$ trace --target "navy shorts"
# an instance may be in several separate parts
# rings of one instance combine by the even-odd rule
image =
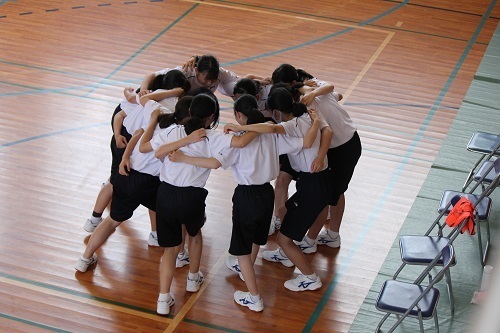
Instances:
[[[297,241],[301,241],[320,213],[328,204],[329,199],[331,195],[331,178],[329,169],[323,171],[318,173],[310,173],[300,172],[296,185],[297,191],[287,200],[285,204],[287,211],[283,219],[280,231],[283,235]]]
[[[111,178],[115,177],[119,170],[119,166],[121,162],[123,154],[124,154],[125,148],[117,148],[116,142],[114,134],[111,139],[110,146],[112,156],[111,171]],[[122,126],[120,134],[126,138],[128,143],[132,136],[124,126]],[[115,110],[112,117],[111,121],[111,125],[114,133],[114,128],[113,123],[115,115],[121,110],[120,105],[118,105]]]
[[[329,205],[335,206],[337,203],[341,195],[348,189],[348,185],[352,178],[354,170],[361,155],[362,149],[360,138],[357,132],[355,132],[352,138],[347,142],[340,146],[329,149],[327,156],[332,179],[332,192]]]
[[[283,155],[279,155],[280,168],[280,172],[281,171],[285,172],[292,176],[292,179],[296,181],[300,173],[292,168],[289,160],[288,155],[284,154]]]
[[[252,253],[252,244],[262,245],[266,245],[272,216],[274,203],[274,191],[272,186],[268,183],[261,185],[238,185],[235,190],[232,200],[233,204],[232,219],[233,220],[232,231],[229,253],[236,256],[247,255]]]
[[[178,187],[162,181],[158,189],[157,202],[157,232],[159,245],[163,247],[174,247],[180,245],[182,241],[182,225],[184,224],[189,235],[193,237],[196,236],[204,224],[205,210],[205,202],[208,192],[206,189],[197,187]]]
[[[142,205],[151,210],[156,211],[156,200],[158,188],[161,182],[160,183],[159,177],[144,173],[139,172],[132,169],[128,176],[117,174],[113,181],[113,192],[110,213],[110,217],[117,222],[122,222],[132,217],[133,213],[138,206]]]

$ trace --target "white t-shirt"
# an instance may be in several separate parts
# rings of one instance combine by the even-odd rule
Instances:
[[[218,80],[209,88],[213,93],[217,90],[222,94],[229,97],[232,97],[235,84],[241,78],[233,72],[232,72],[221,67],[220,66]],[[199,82],[196,77],[196,73],[194,68],[185,72],[184,73],[191,85],[191,90],[198,88],[203,87]],[[165,74],[172,69],[168,68],[162,70],[154,73],[157,75]],[[182,71],[182,66],[178,66],[173,69]]]
[[[334,92],[316,97],[309,107],[315,109],[325,120],[331,128],[333,132],[333,137],[329,148],[335,148],[349,141],[353,136],[357,129],[347,112],[342,107],[338,102],[339,96],[337,92]]]
[[[163,163],[155,157],[154,151],[146,153],[141,153],[139,150],[139,142],[134,148],[133,152],[131,153],[130,160],[131,168],[137,171],[155,176],[159,176],[160,172],[160,168]],[[157,125],[155,129],[153,136],[157,134],[162,130]]]
[[[211,169],[202,168],[188,164],[176,162],[172,162],[165,156],[160,171],[160,180],[175,186],[182,187],[186,187],[190,186],[197,187],[204,187],[210,173]],[[179,150],[186,155],[197,157],[214,157],[221,163],[223,167],[227,167],[224,150],[230,147],[232,135],[226,135],[210,130],[206,130],[207,139],[183,147]],[[154,135],[150,143],[155,152],[161,144],[177,141],[187,136],[183,125],[173,125]]]
[[[294,154],[288,153],[288,157],[292,168],[297,171],[307,172],[311,172],[311,166],[315,159],[317,158],[320,145],[320,133],[318,133],[311,148],[301,149],[299,153]],[[296,117],[288,121],[280,123],[283,127],[288,135],[291,136],[304,138],[311,126],[312,121],[308,114],[305,113],[299,117]],[[324,169],[322,171],[327,168],[327,158],[325,155],[324,164]],[[320,128],[328,126],[323,120]]]
[[[175,105],[178,101],[178,97],[171,97],[162,100],[158,102],[152,100],[148,101],[144,107],[140,104],[134,104],[127,101],[123,101],[120,106],[126,115],[123,121],[123,125],[131,135],[137,130],[145,126],[149,123],[151,114],[155,109],[159,107],[163,113],[173,113],[175,110]],[[161,89],[156,91],[162,91]]]

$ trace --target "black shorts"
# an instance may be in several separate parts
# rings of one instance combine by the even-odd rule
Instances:
[[[274,203],[274,191],[271,185],[268,183],[261,185],[238,185],[235,190],[232,200],[233,204],[232,218],[233,222],[231,239],[229,253],[236,256],[247,255],[252,253],[252,244],[262,245],[266,245],[272,216]]]
[[[330,171],[327,169],[318,173],[308,173],[300,172],[296,185],[297,191],[287,200],[285,204],[287,211],[283,219],[280,231],[283,235],[297,241],[301,241],[307,232],[323,209],[328,205],[328,201],[331,195],[331,180]]]
[[[348,189],[348,185],[352,178],[354,170],[361,155],[362,149],[360,138],[357,132],[355,132],[352,138],[347,142],[340,146],[330,149],[327,154],[328,158],[329,168],[331,172],[332,182],[332,195],[329,202],[329,205],[335,206],[337,203],[341,195]]]
[[[124,154],[125,148],[117,148],[116,141],[114,135],[113,135],[111,139],[110,146],[112,156],[111,171],[111,175],[110,179],[114,177],[118,173],[119,169],[119,165],[121,162],[123,154]],[[123,125],[120,134],[126,138],[128,143],[132,136]],[[118,105],[115,110],[112,117],[111,122],[111,126],[114,134],[114,127],[113,124],[114,118],[117,113],[121,111],[120,105]]]
[[[197,187],[178,187],[162,181],[158,189],[157,202],[157,232],[159,245],[163,247],[174,247],[180,245],[182,241],[182,225],[184,224],[189,235],[193,237],[196,236],[204,224],[205,208],[205,202],[208,192],[206,189]]]
[[[285,172],[291,175],[294,181],[295,180],[296,181],[299,175],[299,172],[294,170],[291,166],[288,156],[289,155],[284,154],[283,155],[279,155],[280,168],[280,172],[281,171]]]
[[[142,205],[154,211],[156,210],[156,199],[158,188],[160,184],[159,177],[144,173],[139,172],[132,169],[128,176],[117,174],[113,182],[113,192],[110,213],[111,218],[118,222],[122,222],[132,217],[133,213],[138,206]]]

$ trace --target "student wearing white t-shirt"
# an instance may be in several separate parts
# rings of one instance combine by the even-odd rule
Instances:
[[[320,212],[327,206],[330,189],[326,155],[332,132],[326,123],[320,122],[321,135],[317,135],[311,147],[307,149],[302,149],[297,153],[287,153],[291,165],[299,174],[297,181],[297,192],[286,201],[286,211],[281,228],[277,237],[277,243],[281,247],[274,251],[263,251],[263,259],[274,262],[279,262],[288,267],[295,265],[302,273],[294,279],[286,281],[284,285],[287,289],[294,291],[315,290],[320,288],[322,284],[319,277],[315,274],[301,250],[293,241],[300,241],[314,222]],[[307,113],[307,109],[305,105],[293,101],[292,95],[285,87],[273,87],[268,99],[268,105],[271,110],[281,112],[284,122],[278,124],[226,125],[224,130],[241,131],[254,131],[260,133],[273,133],[298,137],[304,137],[312,125],[311,119]]]
[[[226,258],[226,266],[231,270],[239,274],[240,278],[246,283],[249,292],[239,291],[234,292],[234,299],[237,304],[248,307],[250,310],[258,312],[263,310],[264,306],[257,287],[255,273],[253,268],[260,246],[266,245],[273,207],[274,191],[269,182],[277,177],[279,169],[278,153],[298,153],[304,147],[310,147],[316,138],[319,127],[319,121],[316,121],[304,139],[296,137],[283,137],[275,135],[260,135],[245,147],[241,149],[224,150],[226,165],[232,167],[233,175],[238,185],[235,189],[233,197],[232,232],[229,253],[232,255]],[[243,94],[234,102],[234,110],[235,118],[240,125],[259,123],[265,122],[265,118],[257,108],[257,101],[254,96]],[[168,156],[171,161],[186,163],[215,169],[222,166],[218,159],[212,158],[198,158],[184,155],[178,151]]]
[[[317,97],[309,105],[320,113],[332,129],[334,134],[328,152],[329,168],[331,172],[332,182],[332,196],[329,203],[330,215],[330,223],[329,228],[319,233],[325,224],[326,210],[319,216],[317,221],[311,227],[304,239],[298,244],[304,253],[314,253],[317,249],[317,245],[327,245],[334,248],[340,247],[341,243],[339,232],[345,207],[345,192],[352,177],[357,163],[361,155],[362,149],[360,138],[357,132],[357,128],[346,111],[338,102],[341,96],[335,92]]]
[[[187,155],[202,157],[216,157],[224,165],[224,156],[220,151],[233,146],[233,136],[225,135],[204,128],[212,128],[218,123],[219,111],[218,101],[213,94],[202,93],[194,97],[189,109],[191,117],[186,121],[184,126],[173,125],[153,136],[149,127],[142,140],[141,149],[150,149],[155,151],[155,156],[163,161],[160,171],[161,184],[158,189],[157,206],[157,224],[159,245],[165,248],[160,265],[160,293],[157,304],[157,313],[167,316],[174,301],[170,291],[175,269],[175,260],[182,243],[182,226],[184,225],[189,237],[188,247],[190,255],[189,270],[185,289],[190,292],[195,292],[199,290],[204,278],[199,269],[202,250],[202,235],[201,231],[205,218],[205,200],[208,193],[204,187],[210,173],[209,169],[175,163],[171,162],[166,156],[171,152],[180,148]]]
[[[192,90],[202,87],[207,88],[213,93],[217,90],[222,94],[229,97],[232,96],[234,86],[240,77],[234,73],[221,67],[216,57],[212,55],[207,54],[200,56],[195,56],[190,64],[194,63],[194,65],[190,65],[178,66],[173,69],[179,70],[183,71],[190,83]],[[156,76],[164,74],[171,70],[171,68],[165,68],[165,69],[146,75],[141,85],[141,89],[146,91],[151,81],[155,79]],[[139,93],[142,97],[142,92]]]
[[[112,157],[111,166],[111,174],[109,179],[100,190],[96,200],[92,214],[87,220],[83,227],[87,232],[92,233],[102,220],[102,215],[106,207],[109,206],[113,193],[113,179],[118,172],[118,168],[127,144],[136,130],[140,128],[144,125],[142,111],[142,107],[134,103],[127,102],[127,96],[133,88],[126,88],[124,92],[125,98],[116,109],[111,120],[111,123],[114,135],[111,139],[111,153]],[[181,87],[185,85],[187,80],[182,72],[179,71],[168,74],[159,76],[150,82],[148,91],[162,89],[166,89],[171,90],[177,87]],[[147,115],[145,123],[147,124],[150,115]],[[169,109],[173,111],[175,104]],[[150,244],[155,246],[154,241]]]
[[[104,243],[121,223],[131,218],[136,208],[140,205],[142,205],[152,211],[156,211],[156,199],[158,188],[160,184],[159,174],[161,165],[161,161],[156,158],[153,152],[144,154],[139,151],[139,147],[136,144],[142,134],[140,131],[137,131],[129,142],[123,158],[125,159],[130,151],[134,147],[131,153],[129,163],[125,163],[129,169],[123,174],[117,174],[113,182],[113,194],[111,203],[110,214],[95,229],[82,256],[78,260],[74,268],[81,272],[85,272],[89,266],[97,262],[96,250],[101,247]]]

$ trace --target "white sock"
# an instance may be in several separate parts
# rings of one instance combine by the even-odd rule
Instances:
[[[197,272],[198,273],[193,273],[189,272],[188,275],[188,279],[194,281],[198,280],[199,277],[199,273]]]
[[[315,240],[310,238],[307,236],[305,236],[304,239],[308,245],[312,245],[311,246],[315,244],[316,241]]]
[[[314,273],[311,275],[305,275],[306,277],[310,279],[315,281],[316,279],[317,281],[318,276]]]
[[[171,297],[170,293],[160,293],[158,299],[158,301],[163,301],[168,302],[171,298]]]
[[[86,262],[87,262],[87,263],[91,261],[92,256],[89,258],[84,258],[82,254],[81,259]]]
[[[252,302],[256,302],[260,300],[261,299],[260,294],[254,295],[250,294],[250,298]]]
[[[339,232],[335,232],[328,229],[327,231],[328,235],[332,238],[335,238],[339,236]]]
[[[157,238],[157,231],[151,231],[151,235],[155,238]]]

